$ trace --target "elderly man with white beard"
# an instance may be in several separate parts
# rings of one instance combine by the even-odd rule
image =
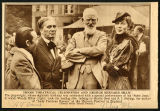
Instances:
[[[83,31],[75,33],[72,38],[70,43],[68,45],[65,54],[65,58],[69,61],[73,63],[72,67],[70,67],[68,75],[68,79],[67,88],[70,89],[105,89],[107,86],[107,80],[108,76],[107,72],[104,72],[102,68],[101,62],[105,51],[107,47],[107,38],[105,33],[96,29],[96,26],[98,21],[98,17],[97,13],[94,9],[90,8],[88,8],[84,10],[83,15],[82,21],[83,21],[85,27]]]

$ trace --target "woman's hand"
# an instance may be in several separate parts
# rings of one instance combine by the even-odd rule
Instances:
[[[115,69],[113,65],[110,63],[106,64],[104,67],[103,65],[103,70],[107,71],[110,76],[117,77],[119,75],[117,69]]]

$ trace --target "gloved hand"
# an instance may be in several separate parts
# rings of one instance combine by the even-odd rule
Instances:
[[[114,77],[118,77],[119,73],[118,75],[118,72],[111,63],[106,64],[103,68],[103,70],[107,71],[109,75]]]
[[[103,65],[103,70],[107,71],[109,69],[113,66],[112,65],[111,63],[107,63]]]

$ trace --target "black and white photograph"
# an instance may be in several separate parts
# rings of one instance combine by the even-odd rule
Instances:
[[[117,3],[88,3],[90,2],[82,3],[56,3],[52,2],[48,3],[24,3],[20,3],[3,3],[3,19],[2,48],[3,46],[2,55],[2,59],[3,63],[2,67],[3,71],[2,76],[2,88],[3,92],[11,92],[7,94],[4,94],[5,98],[9,97],[11,93],[18,91],[23,93],[30,92],[46,91],[50,92],[59,91],[59,93],[67,91],[83,91],[90,95],[92,91],[112,92],[125,91],[136,92],[137,95],[139,91],[149,92],[153,89],[152,85],[157,86],[158,72],[152,72],[151,66],[154,67],[152,62],[157,62],[158,55],[154,56],[158,50],[151,47],[157,44],[154,44],[154,40],[158,40],[158,36],[152,36],[154,28],[158,30],[152,25],[157,22],[152,20],[156,15],[153,16],[153,7],[151,2]],[[24,103],[22,103],[27,105],[22,107],[40,107]],[[155,68],[157,68],[159,64],[155,63]]]

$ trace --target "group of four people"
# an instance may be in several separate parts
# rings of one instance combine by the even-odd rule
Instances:
[[[62,74],[63,70],[67,72],[68,79],[66,85],[66,89],[133,89],[137,88],[137,78],[139,74],[137,74],[136,70],[138,58],[137,53],[140,46],[144,49],[144,45],[140,45],[137,41],[130,33],[131,28],[133,23],[131,21],[130,15],[127,13],[117,13],[115,20],[111,21],[115,24],[115,30],[116,34],[109,46],[107,42],[107,37],[105,33],[96,29],[96,27],[98,20],[98,15],[96,11],[92,8],[88,8],[84,10],[82,20],[84,24],[84,31],[78,32],[73,35],[67,47],[63,56],[59,54],[59,45],[56,39],[56,23],[54,18],[50,17],[42,17],[38,22],[38,27],[40,31],[40,36],[36,41],[35,39],[37,36],[34,31],[30,28],[26,27],[22,27],[17,31],[15,39],[15,43],[17,47],[13,48],[14,50],[10,59],[8,57],[5,78],[5,88],[8,89],[59,89],[63,87],[63,84],[61,85]],[[140,52],[146,52],[145,50]],[[143,73],[142,71],[139,73]]]

